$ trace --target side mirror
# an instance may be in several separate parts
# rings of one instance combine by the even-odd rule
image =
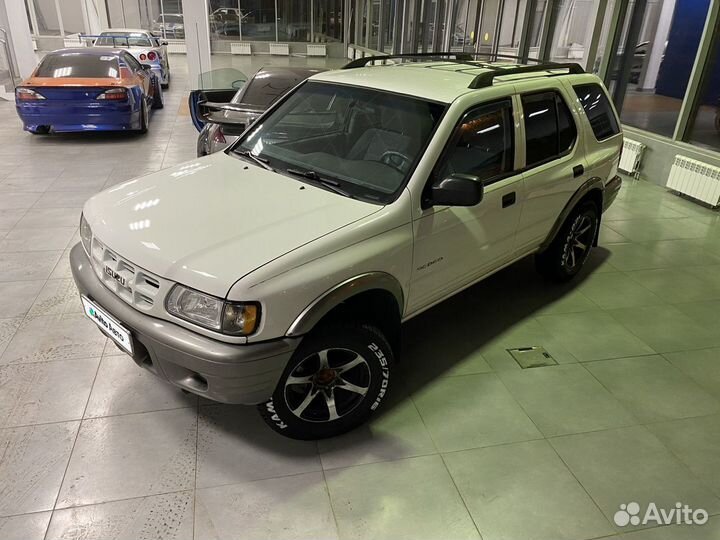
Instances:
[[[429,202],[433,205],[462,206],[474,206],[481,202],[483,198],[484,190],[483,183],[478,177],[467,174],[452,174],[431,187]]]
[[[142,67],[144,71],[148,72],[152,71],[152,66],[149,64],[142,64]]]

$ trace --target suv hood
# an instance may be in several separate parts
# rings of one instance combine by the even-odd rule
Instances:
[[[218,153],[117,185],[92,197],[85,205],[84,214],[95,236],[123,258],[159,276],[219,297],[225,297],[233,283],[259,267],[301,246],[380,210],[380,206],[351,199],[296,180],[222,153]]]

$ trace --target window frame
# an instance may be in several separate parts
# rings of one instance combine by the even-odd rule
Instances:
[[[573,154],[578,145],[580,132],[576,121],[573,114],[573,108],[569,105],[560,89],[556,87],[549,87],[549,88],[520,93],[518,93],[520,108],[521,106],[522,126],[522,131],[524,136],[525,154],[525,163],[524,168],[520,169],[523,173]],[[573,143],[568,149],[563,152],[538,162],[531,165],[527,165],[527,135],[525,109],[523,102],[523,98],[527,96],[540,95],[550,93],[554,94],[557,102],[558,97],[562,102],[568,111],[570,120],[575,130],[575,135]],[[557,136],[559,141],[560,130],[559,129],[559,114],[556,104],[556,113],[555,117],[557,129]]]
[[[510,177],[520,174],[523,171],[515,168],[515,158],[517,154],[517,141],[518,131],[515,125],[515,111],[512,94],[488,101],[476,103],[467,108],[461,115],[453,127],[451,133],[446,142],[441,153],[432,169],[423,191],[423,200],[428,199],[428,191],[437,181],[441,180],[438,176],[440,170],[447,160],[450,153],[454,147],[453,140],[459,128],[466,120],[473,113],[480,108],[497,104],[505,103],[509,104],[511,122],[512,144],[512,170],[500,174],[490,178],[488,181],[482,181],[483,187],[489,186]]]
[[[619,116],[615,111],[612,104],[611,99],[606,90],[601,83],[588,81],[576,84],[571,84],[571,86],[585,117],[587,120],[594,137],[596,141],[600,143],[605,142],[623,133]],[[604,138],[599,138],[593,129],[592,124],[578,92],[577,91],[577,87],[583,87],[586,86],[594,86],[598,88],[605,98],[608,107],[608,112],[611,114],[615,124],[616,132]]]

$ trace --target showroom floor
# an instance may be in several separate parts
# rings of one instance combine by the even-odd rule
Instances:
[[[0,103],[0,538],[6,540],[310,539],[422,539],[553,540],[613,537],[641,527],[617,527],[612,520],[620,505],[635,502],[671,510],[677,502],[720,515],[720,216],[645,182],[626,181],[618,201],[605,216],[600,243],[583,275],[567,286],[548,285],[536,277],[530,260],[521,262],[407,323],[403,361],[396,373],[394,397],[372,424],[343,437],[318,443],[287,440],[267,429],[252,408],[215,405],[181,393],[134,365],[85,320],[68,269],[67,251],[77,240],[77,226],[82,202],[99,189],[194,157],[196,134],[187,114],[181,58],[173,58],[174,79],[164,110],[154,113],[148,135],[33,136],[22,131],[12,103]],[[718,539],[720,516],[701,526],[663,527],[622,535],[629,540]],[[558,365],[521,369],[506,349],[542,346]]]

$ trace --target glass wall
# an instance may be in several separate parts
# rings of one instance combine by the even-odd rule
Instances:
[[[587,55],[592,37],[600,0],[558,0],[558,12],[554,34],[552,38],[549,60],[559,62],[576,62],[587,68]]]
[[[696,0],[692,3],[673,0],[648,0],[644,1],[634,1],[628,10],[619,45],[606,78],[617,106],[623,123],[671,138],[677,123],[706,18],[710,0]]]
[[[690,121],[687,140],[692,143],[715,150],[720,152],[720,39],[716,34],[715,39],[714,53],[710,55],[703,74],[703,82]]]

